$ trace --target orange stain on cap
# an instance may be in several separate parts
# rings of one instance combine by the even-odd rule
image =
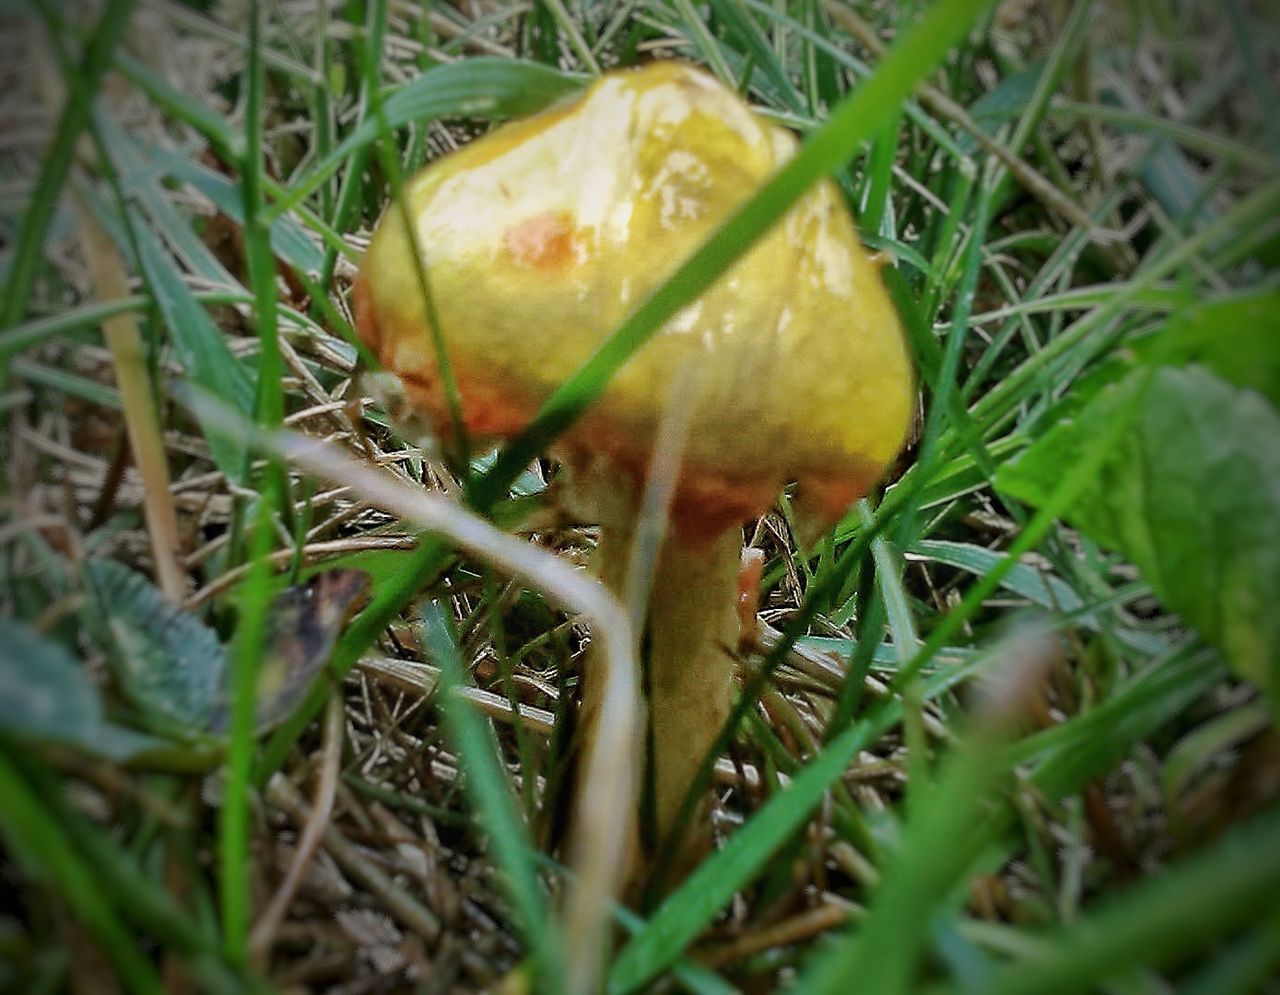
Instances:
[[[503,233],[503,244],[516,263],[526,268],[544,270],[556,270],[565,268],[573,260],[576,239],[573,221],[567,211],[549,211],[525,218],[507,227]]]

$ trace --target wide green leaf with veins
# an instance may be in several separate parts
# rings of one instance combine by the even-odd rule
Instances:
[[[1221,649],[1239,674],[1275,692],[1280,692],[1280,669],[1274,649],[1280,639],[1280,473],[1280,414],[1258,390],[1237,387],[1201,366],[1140,368],[1095,394],[1070,420],[1057,424],[997,476],[1000,490],[1036,506],[1046,499],[1062,471],[1134,401],[1136,412],[1097,480],[1065,516],[1070,525],[1129,558],[1165,602]],[[1186,333],[1179,332],[1178,346],[1187,346]]]

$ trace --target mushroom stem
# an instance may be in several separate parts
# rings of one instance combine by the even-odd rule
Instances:
[[[691,540],[674,533],[661,542],[654,565],[646,615],[639,629],[642,681],[649,707],[642,747],[644,762],[638,828],[644,863],[665,846],[684,797],[728,716],[732,706],[734,659],[739,633],[736,604],[742,545],[741,530],[735,526],[708,540]],[[602,527],[594,567],[603,582],[621,597],[638,596],[626,590],[635,543],[635,520]],[[707,850],[711,841],[709,820],[700,817],[683,837],[671,862],[673,881],[683,876]],[[587,743],[595,743],[598,732],[593,726],[598,679],[589,663],[583,680]]]

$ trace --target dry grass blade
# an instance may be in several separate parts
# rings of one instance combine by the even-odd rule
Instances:
[[[181,546],[162,434],[157,420],[136,315],[126,312],[104,320],[104,335],[113,358],[117,383],[121,393],[130,448],[142,482],[144,511],[158,586],[170,600],[179,605],[185,593],[186,576],[177,559]],[[116,247],[83,203],[77,205],[81,241],[89,264],[98,298],[106,303],[128,296],[124,267]]]
[[[124,312],[103,320],[103,333],[113,360],[117,383],[120,390],[129,445],[144,486],[143,506],[157,581],[165,596],[175,603],[182,603],[187,578],[178,561],[180,546],[177,516],[170,490],[170,478],[162,434],[153,402],[153,394],[136,313]],[[125,268],[118,249],[80,197],[75,200],[79,237],[97,298],[105,304],[130,297]],[[65,89],[46,51],[37,63],[42,96],[51,116],[64,99]],[[88,161],[93,157],[88,140],[82,140],[78,150],[81,158]]]

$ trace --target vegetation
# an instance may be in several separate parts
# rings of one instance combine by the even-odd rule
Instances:
[[[1280,990],[1280,653],[1280,292],[1280,145],[1273,12],[1249,3],[794,0],[479,0],[310,4],[105,0],[91,10],[32,0],[2,21],[5,140],[0,146],[0,423],[3,469],[0,543],[0,988],[22,991],[747,991],[1227,993]],[[553,513],[555,465],[538,459],[635,351],[823,174],[837,178],[900,311],[917,365],[922,411],[909,448],[884,484],[823,538],[802,541],[789,494],[744,534],[764,558],[757,633],[740,651],[738,703],[700,779],[715,788],[716,849],[684,882],[622,907],[589,857],[562,852],[578,683],[587,642],[607,639],[612,618],[583,569],[597,534]],[[351,331],[350,284],[370,229],[413,170],[495,125],[570,97],[600,70],[663,56],[696,61],[805,138],[799,154],[627,321],[501,453],[444,459],[373,390],[373,361]],[[606,824],[629,799],[597,782]]]

